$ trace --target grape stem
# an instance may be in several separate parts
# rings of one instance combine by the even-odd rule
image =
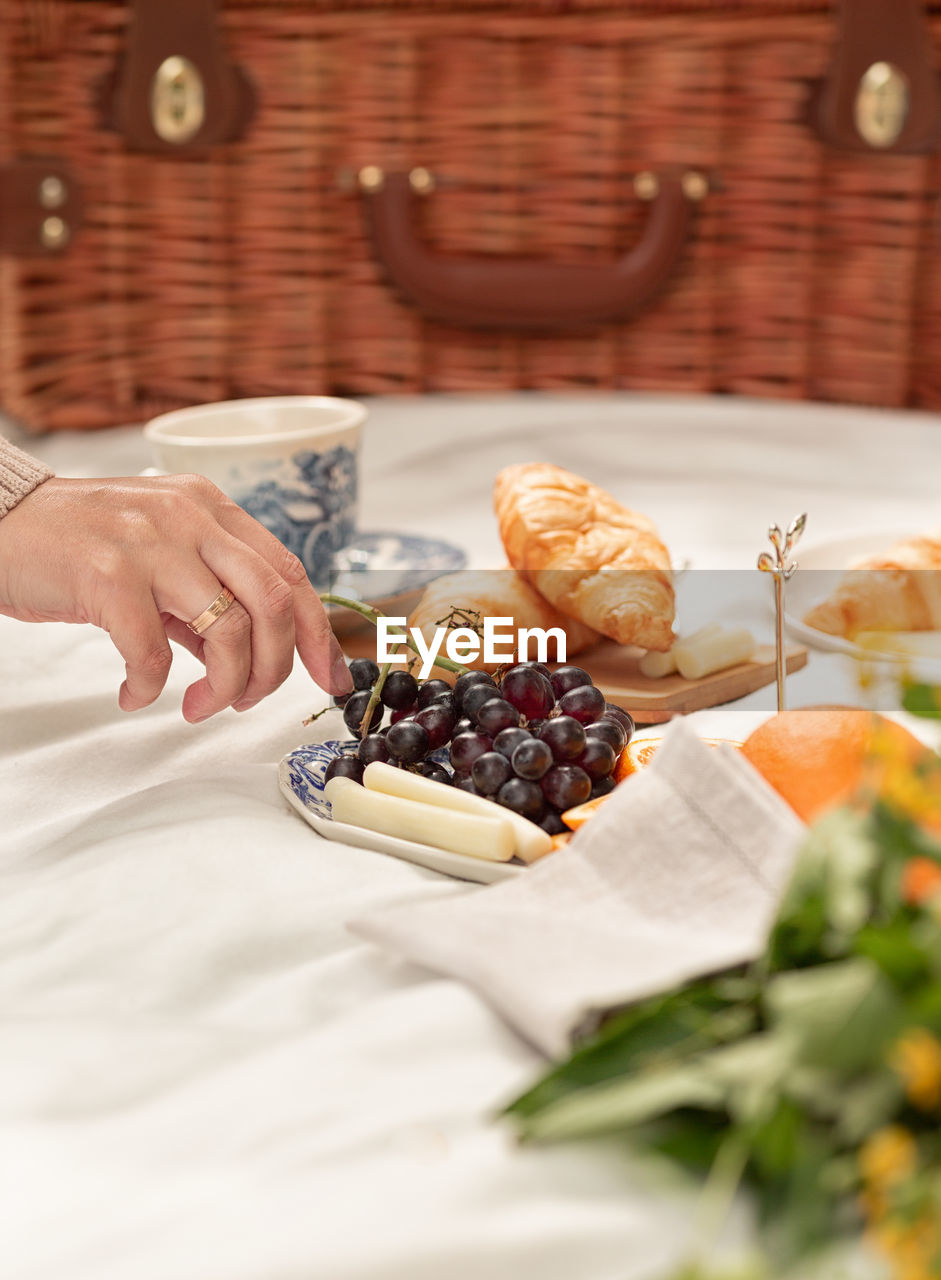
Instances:
[[[301,722],[303,726],[307,726],[314,722],[322,716],[333,710],[333,706],[329,705],[321,710],[313,713]]]
[[[370,694],[360,726],[360,734],[363,738],[369,733],[373,712],[380,700],[382,690],[392,665],[391,659],[384,664]]]
[[[320,597],[322,603],[334,605],[352,610],[376,625],[380,617],[387,617],[382,610],[332,593],[323,593]],[[464,674],[471,669],[439,654],[434,661],[434,666],[458,674]],[[408,647],[421,656],[419,651],[410,634],[406,633],[400,637]],[[384,680],[384,671],[376,685],[381,689],[381,684]]]

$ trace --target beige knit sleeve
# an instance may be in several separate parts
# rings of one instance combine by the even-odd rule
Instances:
[[[30,493],[44,481],[52,477],[54,473],[41,462],[22,451],[0,436],[0,518],[6,515],[19,501]]]

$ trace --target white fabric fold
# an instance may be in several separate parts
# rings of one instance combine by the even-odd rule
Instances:
[[[379,909],[348,923],[352,931],[427,967],[464,981],[482,995],[518,1032],[552,1057],[566,1054],[574,1037],[592,1025],[603,1012],[658,993],[686,980],[754,959],[762,951],[805,827],[733,746],[707,747],[684,720],[672,722],[651,765],[623,784],[564,850],[547,857],[514,880],[484,889],[463,889],[445,897]]]

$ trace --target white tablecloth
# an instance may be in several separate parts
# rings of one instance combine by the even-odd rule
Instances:
[[[228,712],[198,727],[183,723],[178,704],[196,664],[182,653],[159,703],[130,717],[116,708],[123,665],[105,636],[90,629],[0,620],[0,1272],[6,1280],[317,1280],[621,1280],[657,1276],[686,1246],[691,1188],[651,1186],[619,1144],[519,1151],[492,1113],[542,1070],[540,1058],[468,990],[405,965],[347,933],[343,922],[385,902],[452,891],[452,883],[400,861],[322,841],[290,812],[277,791],[276,761],[310,736],[337,736],[333,716],[306,730],[300,721],[324,701],[299,666],[283,689],[243,717]],[[548,459],[593,478],[656,519],[670,548],[701,566],[751,568],[768,524],[807,508],[818,540],[853,529],[941,524],[938,497],[941,421],[924,416],[715,400],[520,396],[373,401],[364,449],[363,526],[438,535],[465,545],[475,565],[499,562],[489,491],[495,471],[507,462]],[[27,442],[63,474],[127,474],[149,465],[139,430]],[[810,663],[839,681],[841,658]]]

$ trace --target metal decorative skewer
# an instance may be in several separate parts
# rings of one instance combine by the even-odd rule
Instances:
[[[799,567],[797,561],[789,559],[806,526],[807,514],[803,513],[793,519],[783,535],[777,523],[771,526],[768,535],[775,551],[774,557],[766,551],[759,555],[757,563],[758,570],[772,574],[774,579],[776,630],[776,671],[778,712],[785,709],[785,683],[786,667],[783,626],[784,612],[784,585]]]

